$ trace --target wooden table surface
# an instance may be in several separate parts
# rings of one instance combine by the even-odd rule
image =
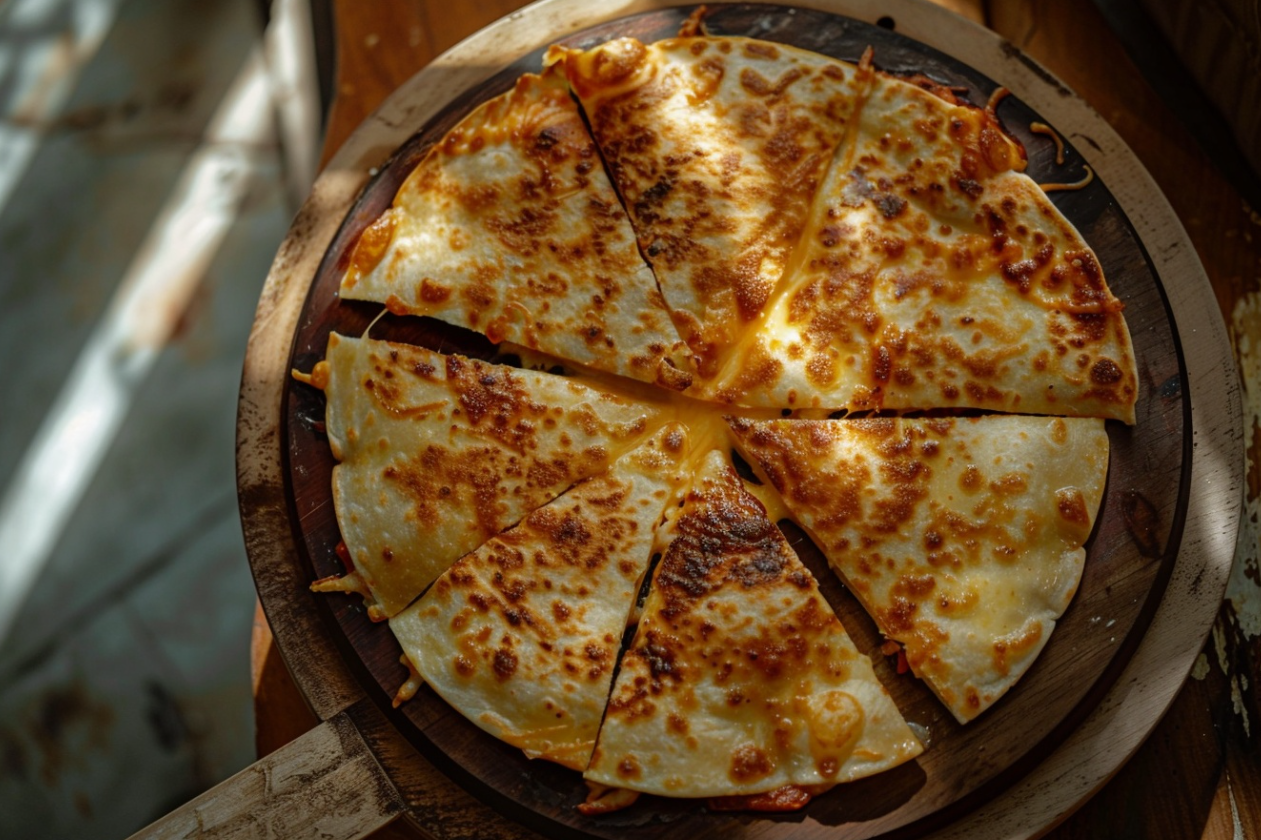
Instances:
[[[1261,656],[1261,576],[1255,518],[1261,496],[1261,440],[1254,443],[1261,390],[1261,215],[1247,204],[1130,61],[1091,0],[936,0],[939,4],[989,27],[1047,67],[1100,113],[1124,139],[1162,189],[1187,230],[1210,279],[1231,338],[1236,363],[1243,372],[1247,450],[1246,505],[1235,572],[1219,617],[1193,675],[1143,747],[1099,793],[1047,836],[1057,838],[1149,837],[1224,840],[1261,837]],[[323,155],[324,162],[391,91],[444,50],[490,22],[524,5],[518,0],[482,0],[476,4],[435,0],[334,0],[338,68]],[[318,724],[285,669],[260,611],[254,629],[253,672],[259,757],[298,737]],[[373,837],[416,837],[414,830],[398,822]]]

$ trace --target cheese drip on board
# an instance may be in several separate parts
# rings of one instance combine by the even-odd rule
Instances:
[[[1102,419],[987,416],[974,418],[789,421],[732,420],[740,450],[780,493],[789,511],[815,541],[886,637],[902,644],[908,664],[963,724],[997,701],[1031,667],[1078,587],[1085,558],[1084,543],[1091,533],[1107,475],[1109,446]]]

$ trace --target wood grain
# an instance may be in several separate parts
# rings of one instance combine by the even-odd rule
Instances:
[[[1212,807],[1214,802],[1218,802],[1222,798],[1218,796],[1214,796],[1213,800],[1209,804],[1208,812],[1213,812],[1213,814],[1221,814],[1221,808],[1216,808],[1218,809],[1214,812]],[[1191,808],[1193,809],[1189,811],[1193,814],[1198,814],[1199,811],[1195,810],[1195,808]],[[1065,828],[1061,831],[1066,831],[1071,830],[1071,825],[1064,827]],[[1048,13],[1050,17],[1046,19],[1053,19],[1055,15],[1053,14]],[[1068,38],[1066,42],[1071,42],[1072,38]],[[367,158],[363,158],[362,157],[358,159],[360,160],[367,160]],[[385,158],[385,154],[382,154],[381,159]],[[1063,47],[1063,43],[1058,47],[1056,48]],[[398,32],[402,32],[401,28]],[[386,150],[386,155],[388,152],[388,150]],[[1036,42],[1029,42],[1032,43],[1038,43]],[[362,151],[358,154],[362,154]],[[1063,836],[1069,836],[1067,834]],[[1091,5],[1089,4],[1083,4],[1086,5]],[[1077,835],[1080,836],[1085,836],[1083,835]],[[1121,833],[1124,834],[1124,832]],[[511,5],[513,4],[508,4]],[[1013,5],[1015,4],[1010,4]],[[1082,4],[1077,4],[1080,5]],[[1071,45],[1073,44],[1068,44]],[[1186,835],[1189,836],[1191,835]]]
[[[403,801],[368,747],[352,707],[279,749],[134,836],[162,840],[191,837],[217,838],[320,837],[329,840],[354,840],[388,824],[404,811]]]
[[[521,0],[480,0],[476,2],[360,2],[356,0],[340,0],[334,4],[338,74],[334,99],[331,103],[321,164],[322,168],[350,134],[403,82],[461,39],[525,5]]]

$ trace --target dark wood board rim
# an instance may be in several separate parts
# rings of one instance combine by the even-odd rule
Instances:
[[[347,172],[342,167],[346,165],[345,154],[354,153],[363,156],[372,149],[365,149],[362,143],[358,144],[358,149],[352,139],[344,153],[336,158],[331,166],[326,178],[321,179],[322,184],[318,184],[311,201],[304,212],[318,207],[322,201],[326,204],[336,205],[341,203],[344,207],[347,188],[350,180],[362,180],[362,172],[356,173],[354,178],[346,178]],[[291,258],[297,257],[309,264],[311,257],[310,249],[319,245],[316,241],[302,243],[301,253],[294,253],[283,248],[272,276],[269,280],[269,291],[284,290],[287,302],[291,303],[297,292],[292,288],[292,283],[301,283],[300,278],[278,276],[278,270],[282,275],[286,268],[292,269],[294,265]],[[259,362],[256,356],[253,360],[247,361],[246,372],[246,378],[242,393],[242,420],[256,419],[255,413],[258,405],[254,398],[263,392],[258,387],[259,383],[250,381],[251,370],[260,366],[252,367],[251,362]],[[251,341],[251,355],[255,355],[255,351],[258,350],[263,339],[270,338],[274,350],[275,336],[267,336],[269,326],[277,326],[274,322],[264,323],[263,315],[274,317],[277,311],[274,300],[269,300],[268,294],[265,293],[263,302],[260,306],[260,319],[256,327],[256,334]],[[1230,383],[1226,381],[1227,389],[1219,391],[1219,402],[1224,403],[1225,410],[1224,415],[1228,418],[1233,417],[1237,424],[1238,414],[1237,391],[1231,391],[1229,387]],[[541,15],[544,12],[550,12],[555,19],[565,18],[569,20],[579,20],[580,16],[572,17],[564,14],[565,7],[571,5],[563,2],[548,2],[536,7]],[[883,11],[892,11],[896,7],[905,11],[914,11],[915,15],[927,15],[930,19],[933,14],[941,14],[933,11],[934,7],[917,8],[917,4],[908,3],[881,6]],[[243,491],[251,487],[251,480],[257,477],[254,470],[242,468],[242,485]],[[250,454],[252,444],[258,444],[257,436],[242,435],[242,452],[246,455]],[[294,653],[291,649],[292,645],[286,645],[282,638],[281,643],[282,650],[293,665],[294,658],[300,660],[304,657],[302,653]],[[320,695],[320,690],[312,691],[316,696],[311,700],[319,712],[321,703],[328,703],[331,699]],[[377,117],[389,121],[398,119],[397,108],[395,113],[391,115],[388,103],[381,113]],[[247,510],[247,494],[243,492],[242,499],[243,511],[246,515],[248,532],[249,528],[248,521],[253,510]],[[1112,176],[1107,174],[1103,168],[1093,158],[1091,162],[1110,183],[1114,183]],[[1216,326],[1217,338],[1221,337],[1220,321],[1214,325],[1213,318],[1206,318],[1206,326],[1210,328]],[[1203,388],[1202,375],[1198,378],[1193,376],[1190,383],[1193,390],[1198,387]],[[327,222],[326,218],[314,220],[315,226],[323,226],[322,234],[327,235]],[[1198,270],[1198,265],[1193,265],[1192,270],[1189,276],[1194,280],[1197,273],[1202,280],[1202,270]],[[1212,576],[1220,580],[1224,587],[1224,576],[1220,576],[1220,569],[1215,567],[1208,571],[1215,572]],[[260,365],[264,368],[270,368],[273,375],[272,385],[275,385],[275,364],[269,365]],[[1168,253],[1159,255],[1159,259],[1164,263],[1170,262],[1171,257]],[[1178,308],[1180,316],[1179,321],[1185,320],[1186,315],[1185,308]],[[328,193],[330,188],[340,194],[335,201]],[[1230,517],[1237,517],[1237,504],[1229,511]],[[455,56],[458,60],[461,48],[457,47],[449,56]],[[1225,432],[1219,432],[1218,437],[1230,438],[1229,430]],[[269,614],[274,611],[265,598],[264,605],[268,608]],[[1186,294],[1177,296],[1182,298],[1181,305],[1185,306]],[[1144,210],[1148,212],[1151,205],[1149,198],[1149,203],[1143,205]],[[1096,136],[1101,136],[1096,127],[1090,127]],[[292,326],[292,312],[285,314]],[[1190,668],[1188,659],[1181,675],[1185,675],[1185,670]],[[298,662],[295,671],[300,671],[304,663]],[[1195,363],[1195,353],[1190,353],[1191,364]],[[817,5],[824,5],[834,8],[839,4],[813,4]],[[263,450],[271,449],[270,446],[265,445],[257,448]],[[1063,125],[1061,121],[1056,118],[1052,117],[1056,124]],[[1221,472],[1222,464],[1217,464],[1217,473]],[[1192,539],[1197,539],[1197,534],[1193,528]],[[923,22],[924,18],[907,18],[904,14],[903,17],[907,19],[916,19]],[[1238,443],[1238,434],[1236,433],[1233,439],[1236,444]],[[379,144],[375,147],[378,152],[383,147]],[[1158,199],[1156,209],[1160,210],[1160,200]],[[632,4],[641,7],[652,4],[642,4]],[[1179,575],[1174,573],[1173,580],[1177,580]],[[442,64],[444,60],[440,59],[435,65]],[[989,34],[988,39],[995,40],[993,35]],[[350,170],[355,169],[355,165],[351,163]],[[1231,518],[1232,523],[1236,522],[1238,518]],[[260,580],[260,592],[264,587]],[[331,702],[336,703],[336,699],[332,697]],[[1188,521],[1192,521],[1195,517],[1189,517]],[[252,559],[256,552],[252,551],[251,555]],[[1200,355],[1207,351],[1199,350]],[[395,121],[394,125],[396,128],[399,123]],[[299,230],[299,226],[295,226],[295,231]],[[1220,589],[1216,594],[1220,598]],[[1230,530],[1233,537],[1233,526]],[[1201,317],[1208,313],[1200,313]],[[360,162],[367,158],[361,157]],[[571,14],[576,10],[570,9]],[[1141,217],[1138,223],[1142,224]],[[1181,238],[1186,239],[1183,233]],[[280,380],[283,381],[283,372]],[[1179,566],[1183,565],[1180,559]],[[1140,644],[1140,653],[1143,646]],[[303,690],[308,690],[306,685]],[[1009,87],[1013,86],[1009,81]],[[1182,233],[1179,229],[1176,233]],[[282,322],[285,318],[279,318]],[[1197,444],[1203,441],[1197,440]],[[295,590],[289,590],[295,594]],[[310,600],[309,596],[304,600]],[[1202,585],[1207,582],[1201,581]],[[1027,61],[1022,63],[1027,65]],[[1110,139],[1105,136],[1105,140]],[[1204,625],[1205,630],[1208,625]],[[291,243],[287,242],[287,246]],[[1206,286],[1206,282],[1202,285]]]

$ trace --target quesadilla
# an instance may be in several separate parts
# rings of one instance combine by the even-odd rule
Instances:
[[[714,376],[726,351],[759,315],[780,280],[828,163],[850,126],[861,78],[856,67],[788,46],[744,38],[689,37],[644,44],[632,38],[616,39],[585,52],[553,50],[548,60],[562,61],[638,233],[640,245],[653,267],[659,286],[702,376]]]
[[[1033,664],[1077,588],[1107,472],[1109,446],[1102,419],[986,416],[973,418],[917,419],[731,421],[741,452],[778,491],[791,514],[812,537],[886,637],[901,644],[911,670],[926,683],[961,723],[974,719],[1003,695]]]
[[[451,566],[417,602],[390,620],[390,625],[420,677],[455,708],[480,727],[533,757],[549,759],[578,771],[586,770],[606,703],[622,638],[653,551],[655,528],[684,480],[678,468],[688,440],[684,431],[674,423],[615,462],[606,473],[586,480]]]
[[[583,479],[600,473],[649,433],[657,411],[563,377],[541,372],[520,370],[401,344],[344,337],[331,333],[321,378],[327,400],[327,434],[337,464],[333,471],[333,499],[339,525],[355,571],[385,618],[399,612],[454,561]]]
[[[950,91],[929,92],[912,83],[877,74],[862,106],[852,147],[839,151],[817,200],[790,277],[749,340],[735,353],[716,391],[723,400],[741,405],[860,410],[884,409],[971,408],[1054,415],[1098,416],[1133,423],[1137,384],[1134,354],[1121,305],[1109,289],[1096,256],[1041,189],[1023,173],[1024,156],[987,110],[947,101]]]
[[[986,109],[923,77],[899,79],[875,70],[870,48],[856,64],[753,38],[699,37],[699,11],[677,37],[646,45],[627,37],[584,50],[552,47],[542,70],[474,110],[422,155],[386,210],[343,256],[340,298],[377,302],[399,315],[429,316],[480,333],[518,360],[514,368],[381,341],[330,336],[326,359],[302,379],[325,390],[334,505],[349,573],[311,588],[363,593],[372,619],[388,618],[415,676],[398,691],[399,703],[424,683],[481,729],[525,752],[582,772],[593,794],[579,809],[590,816],[625,807],[641,793],[708,800],[710,810],[793,810],[827,788],[908,763],[924,749],[775,523],[789,517],[803,527],[888,641],[949,711],[966,724],[997,702],[1033,665],[1076,590],[1108,471],[1107,419],[1135,423],[1137,367],[1125,318],[1095,253],[1025,170],[1024,150]],[[741,480],[734,444],[765,483]],[[855,417],[903,412],[928,418]]]
[[[916,756],[923,750],[873,672],[870,661],[858,652],[812,578],[759,502],[748,493],[723,453],[714,449],[701,462],[681,508],[675,509],[664,533],[664,547],[633,641],[624,655],[586,779],[599,784],[674,797],[728,797],[769,793],[789,787],[798,789],[797,808],[821,789],[889,769]]]
[[[396,314],[428,315],[481,332],[496,343],[506,341],[604,371],[680,389],[690,382],[684,349],[647,265],[638,250],[634,233],[569,92],[563,75],[558,68],[521,77],[512,90],[483,104],[434,145],[401,186],[390,209],[363,232],[354,249],[339,292],[342,298],[383,302]]]

